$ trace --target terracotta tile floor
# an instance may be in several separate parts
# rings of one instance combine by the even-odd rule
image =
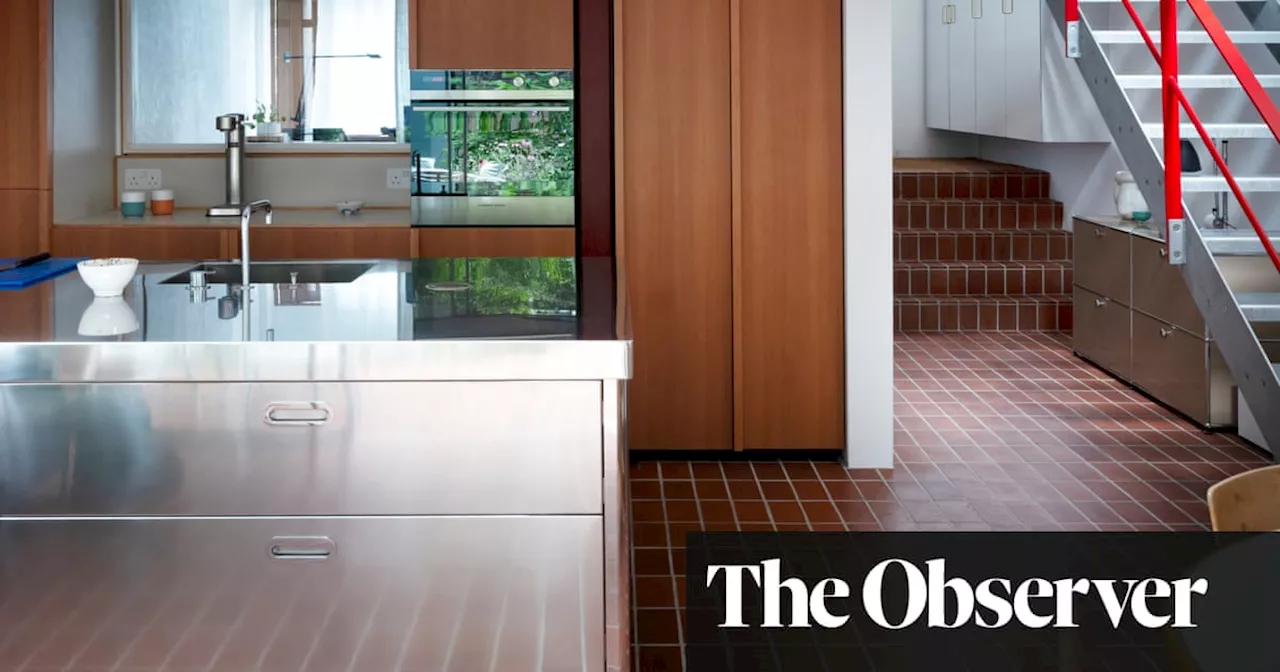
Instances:
[[[641,462],[632,467],[636,632],[640,672],[681,670],[682,629],[678,609],[684,590],[683,534],[697,530],[1090,530],[1206,530],[1205,491],[1214,481],[1271,462],[1232,434],[1207,434],[1070,354],[1069,336],[1047,333],[898,335],[896,362],[896,470],[847,470],[836,464],[816,462]]]

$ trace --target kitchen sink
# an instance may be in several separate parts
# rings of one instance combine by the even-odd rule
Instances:
[[[338,284],[354,282],[375,265],[370,263],[330,262],[313,262],[309,263],[251,263],[249,284]],[[201,264],[193,267],[164,280],[160,284],[190,284],[191,272],[204,271],[206,284],[243,284],[241,267],[238,262]]]

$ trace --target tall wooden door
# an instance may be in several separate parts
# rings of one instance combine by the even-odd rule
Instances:
[[[28,256],[47,250],[52,197],[50,101],[51,39],[52,23],[51,0],[4,0],[0,5],[0,165],[0,257]]]
[[[738,147],[734,155],[735,250],[736,420],[739,449],[838,449],[844,447],[843,175],[842,0],[735,0],[734,37],[733,108]],[[887,129],[865,129],[869,133],[888,133]],[[867,222],[888,227],[889,222]]]
[[[732,340],[730,51],[729,36],[730,0],[624,0],[616,5],[621,38],[616,48],[621,91],[621,236],[625,253],[629,311],[634,341],[634,378],[629,387],[629,445],[636,450],[732,449]]]

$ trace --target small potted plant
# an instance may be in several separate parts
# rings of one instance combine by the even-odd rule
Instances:
[[[269,108],[265,104],[258,102],[256,110],[252,118],[252,122],[248,126],[256,130],[256,135],[272,137],[281,135],[284,118],[274,106]]]

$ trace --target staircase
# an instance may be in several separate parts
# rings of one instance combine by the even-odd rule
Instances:
[[[1280,75],[1254,75],[1255,66],[1276,71],[1276,61],[1267,48],[1280,43],[1280,31],[1257,30],[1259,12],[1245,12],[1247,20],[1227,29],[1214,8],[1237,19],[1244,4],[1223,0],[1045,0],[1058,22],[1067,28],[1068,54],[1074,57],[1130,171],[1134,174],[1157,223],[1168,223],[1166,241],[1170,263],[1177,265],[1268,446],[1280,457],[1280,337],[1280,235],[1280,150],[1280,113],[1267,90],[1280,87]],[[1204,172],[1194,175],[1181,175],[1177,165],[1166,167],[1163,156],[1177,151],[1179,138],[1197,139]],[[1229,118],[1200,123],[1191,101],[1202,101],[1219,113],[1231,106],[1219,104],[1223,96],[1237,96],[1236,109],[1248,112],[1252,119]],[[1235,209],[1230,227],[1219,228],[1204,215],[1207,196],[1218,194]],[[1167,76],[1177,76],[1177,83],[1162,100],[1160,90]],[[1237,142],[1248,142],[1245,162],[1235,161]],[[1259,167],[1256,174],[1233,175],[1233,166]],[[1176,34],[1174,44],[1163,44],[1161,27]],[[1181,73],[1180,64],[1211,72]],[[1231,157],[1226,157],[1224,139],[1231,144]],[[1252,204],[1261,204],[1261,218]]]
[[[998,331],[1069,331],[1072,326],[1072,254],[1070,233],[1062,229],[1063,205],[1049,198],[1049,175],[1041,171],[972,159],[905,159],[894,162],[895,329],[904,333]]]

